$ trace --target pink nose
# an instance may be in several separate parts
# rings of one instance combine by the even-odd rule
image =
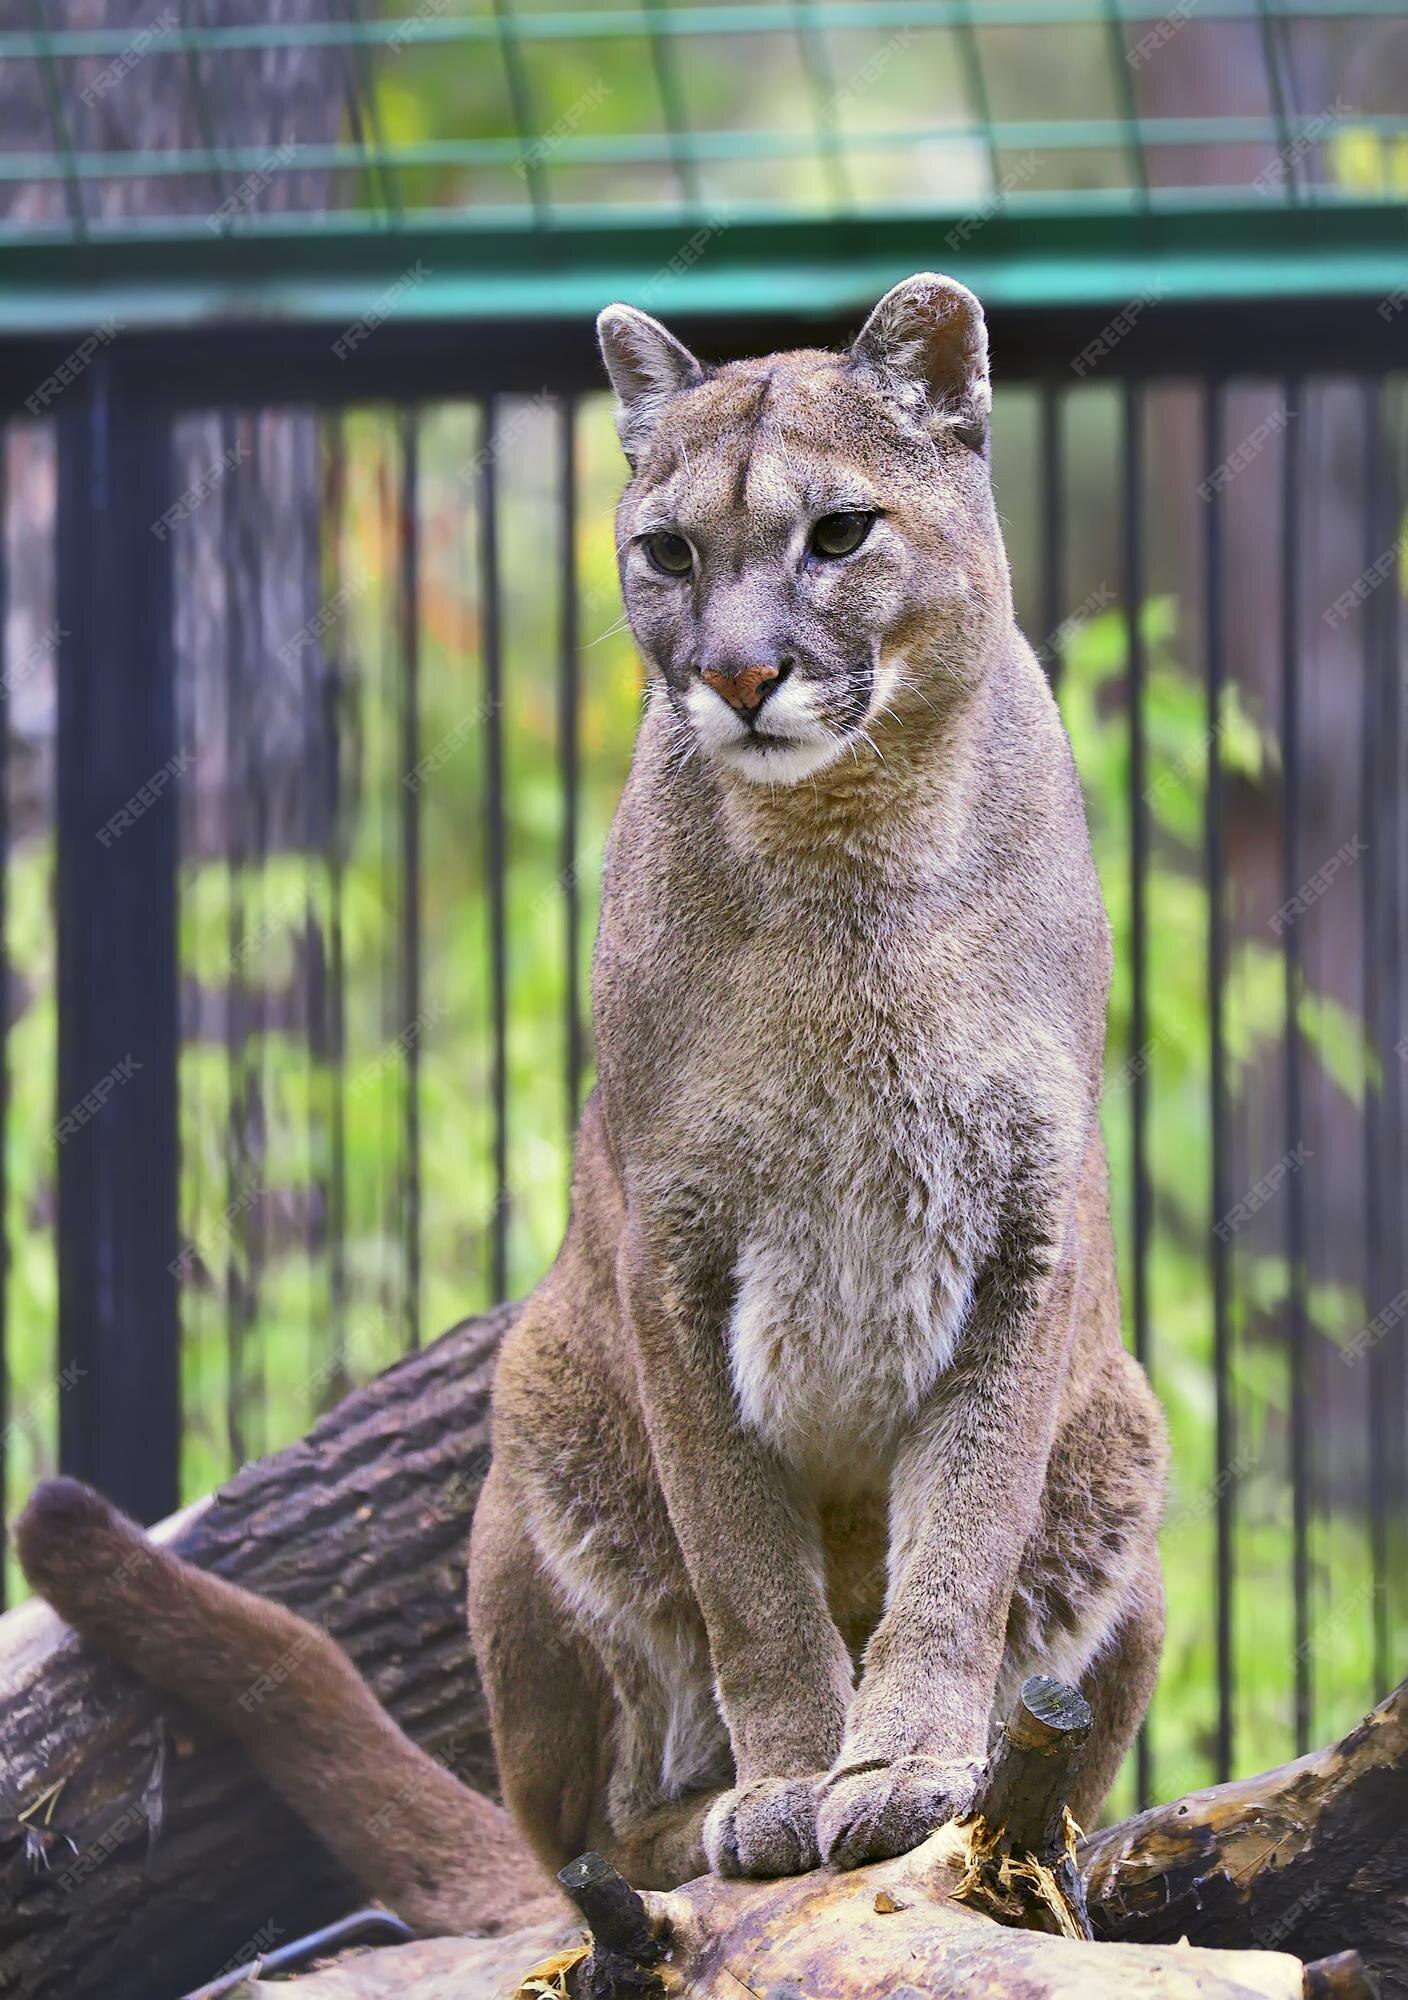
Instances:
[[[702,680],[719,694],[736,711],[751,713],[759,708],[771,684],[778,679],[780,670],[776,665],[752,664],[729,673],[719,669],[705,669],[701,675]]]

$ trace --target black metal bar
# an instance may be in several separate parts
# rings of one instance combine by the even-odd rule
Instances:
[[[420,402],[498,394],[599,390],[603,378],[588,311],[526,320],[393,315],[331,371],[328,364],[329,326],[319,319],[230,318],[163,331],[123,330],[124,366],[143,395],[167,409],[192,411],[225,405],[328,407],[402,398],[410,381]],[[1225,375],[1266,371],[1266,326],[1275,323],[1280,367],[1307,373],[1332,354],[1339,370],[1395,367],[1402,338],[1402,319],[1385,320],[1372,298],[1289,296],[1220,306],[1169,297],[1139,321],[1137,337],[1119,342],[1100,361],[1101,380],[1189,374],[1194,354],[1200,370]],[[850,340],[874,299],[865,291],[821,313],[805,310],[800,290],[797,310],[709,314],[671,308],[670,328],[711,361]],[[1110,324],[1109,304],[1063,308],[996,305],[989,314],[994,378],[1005,384],[1048,382]],[[66,326],[46,335],[0,331],[0,405],[19,410],[73,348],[73,331]],[[420,258],[429,271],[442,272],[464,254],[443,236],[407,231],[396,237],[394,278]],[[888,258],[873,224],[863,217],[827,216],[818,256],[859,232],[868,265]],[[677,222],[638,246],[642,282],[680,250]],[[142,244],[123,244],[104,251],[113,281],[138,287]],[[236,281],[247,246],[237,232],[218,239],[219,282]],[[996,230],[1031,231],[1029,217],[997,215],[984,223],[983,242]],[[379,263],[356,280],[361,296],[375,296],[382,273]],[[6,245],[6,279],[14,289],[24,247]],[[730,224],[729,243],[758,227],[744,218]],[[891,268],[925,247],[896,244]],[[388,232],[377,232],[365,254],[383,257]],[[307,264],[307,244],[288,250],[300,273]],[[1341,211],[1326,209],[1326,231],[1342,229]],[[757,243],[756,259],[775,258],[775,246]]]
[[[490,931],[493,1152],[495,1199],[491,1232],[491,1275],[494,1300],[508,1296],[508,1229],[509,1225],[507,1036],[508,1032],[506,868],[502,678],[502,634],[498,544],[496,402],[491,397],[484,402],[479,492],[486,769],[486,857]]]
[[[1408,957],[1408,818],[1400,776],[1408,750],[1405,739],[1404,618],[1401,594],[1390,588],[1382,593],[1383,786],[1381,815],[1382,848],[1386,857],[1384,962],[1383,967],[1386,1080],[1384,1114],[1390,1290],[1395,1300],[1408,1291],[1408,1139],[1405,1135],[1408,1083],[1408,1013],[1405,1009],[1405,961]],[[1391,1555],[1388,1570],[1397,1602],[1389,1610],[1408,1617],[1408,1346],[1401,1327],[1391,1340],[1379,1343],[1381,1398],[1389,1450],[1386,1480],[1390,1501]],[[1387,395],[1391,416],[1384,430],[1384,516],[1390,524],[1400,521],[1408,475],[1404,460],[1408,442],[1408,385],[1400,374]]]
[[[1230,1261],[1227,1221],[1231,1203],[1229,1184],[1229,1117],[1223,1008],[1227,965],[1224,920],[1223,797],[1220,740],[1224,679],[1224,544],[1221,485],[1213,476],[1223,460],[1224,417],[1221,385],[1210,377],[1204,384],[1204,463],[1212,486],[1206,504],[1204,556],[1207,771],[1204,850],[1208,924],[1208,974],[1212,1229],[1210,1235],[1215,1385],[1216,1658],[1218,1713],[1216,1748],[1217,1779],[1224,1782],[1231,1777],[1234,1738],[1233,1587],[1234,1574],[1233,1407],[1231,1380]]]
[[[1059,631],[1064,619],[1065,547],[1063,503],[1064,475],[1062,441],[1063,395],[1054,383],[1048,382],[1042,385],[1039,447],[1041,514],[1044,525],[1042,587],[1043,660],[1053,689],[1058,689],[1062,663]]]
[[[180,1399],[178,1291],[172,1275],[178,1232],[176,875],[179,771],[193,749],[176,742],[171,619],[172,475],[169,427],[158,414],[133,404],[109,356],[100,354],[60,407],[57,557],[58,679],[58,1122],[56,1126],[59,1272],[60,1462],[145,1522],[171,1511],[178,1499]]]
[[[1385,1196],[1394,1192],[1385,1155],[1384,1101],[1394,1057],[1391,1036],[1385,1037],[1383,958],[1392,924],[1386,921],[1382,750],[1392,740],[1384,737],[1385,704],[1380,687],[1382,601],[1393,593],[1380,590],[1363,605],[1360,800],[1369,825],[1361,866],[1361,907],[1364,1023],[1367,1052],[1363,1124],[1365,1261],[1367,1318],[1374,1319],[1388,1303]],[[1373,1675],[1375,1689],[1389,1685],[1389,1499],[1387,1487],[1389,1428],[1382,1343],[1368,1349],[1365,1373],[1369,1454],[1369,1529],[1372,1588]],[[1385,545],[1383,419],[1381,384],[1374,378],[1363,385],[1365,570],[1379,561]]]
[[[562,599],[558,729],[562,792],[561,878],[565,923],[566,1096],[569,1140],[574,1131],[580,1107],[583,1066],[583,1027],[580,971],[579,808],[580,749],[579,736],[579,652],[578,581],[576,547],[577,507],[576,405],[570,396],[559,401],[559,490]]]
[[[271,1014],[267,969],[261,964],[267,935],[266,910],[271,814],[268,758],[264,755],[261,692],[269,636],[265,628],[264,568],[267,545],[264,500],[264,413],[246,410],[239,420],[248,455],[238,484],[232,486],[238,531],[232,575],[249,586],[248,617],[244,624],[246,712],[239,722],[249,749],[245,769],[253,865],[245,889],[257,950],[258,981],[246,984],[249,1034],[242,1047],[241,1099],[246,1118],[246,1181],[237,1192],[239,1224],[245,1257],[248,1312],[246,1329],[242,1422],[250,1455],[258,1458],[267,1447],[269,1421],[267,1332],[259,1308],[268,1258],[268,1204],[264,1192],[270,1160],[270,1098],[265,1057]]]
[[[378,1941],[397,1944],[413,1941],[415,1934],[409,1925],[390,1912],[369,1906],[238,1966],[186,1996],[186,2000],[223,2000],[253,1979],[264,1974],[296,1970],[315,1958],[337,1952],[351,1944]]]
[[[1306,1288],[1305,1176],[1292,1171],[1286,1182],[1287,1338],[1290,1379],[1290,1444],[1292,1491],[1292,1574],[1294,1609],[1294,1724],[1297,1755],[1309,1750],[1312,1711],[1311,1650],[1309,1627],[1309,1501],[1310,1497],[1309,1334]],[[1290,903],[1300,887],[1301,769],[1298,520],[1300,465],[1298,420],[1292,416],[1283,433],[1280,504],[1283,903]],[[1300,1012],[1304,983],[1299,928],[1293,919],[1282,926],[1285,1153],[1293,1157],[1304,1139]],[[1292,377],[1285,382],[1284,405],[1289,413],[1297,410],[1302,385]]]
[[[346,1005],[346,974],[343,908],[345,826],[341,758],[345,700],[352,683],[348,658],[337,658],[327,681],[328,807],[326,817],[326,867],[329,913],[326,1039],[329,1076],[329,1160],[327,1228],[331,1319],[327,1400],[334,1403],[350,1385],[347,1361],[347,1330]],[[328,451],[327,514],[333,538],[335,587],[340,591],[348,585],[344,564],[346,492],[345,415],[339,411],[331,423]]]
[[[8,429],[0,420],[0,1612],[6,1605],[7,1522],[9,1393],[8,1360],[9,1241],[8,1218],[9,1075],[9,820],[10,672],[6,644],[9,598],[8,536],[9,508]]]
[[[225,1259],[226,1436],[232,1467],[238,1468],[249,1457],[244,1420],[246,1337],[252,1316],[240,1195],[248,1180],[248,1110],[244,1056],[249,1032],[245,899],[249,857],[246,816],[249,782],[251,705],[244,684],[245,657],[244,608],[239,595],[237,564],[227,565],[224,678],[226,779],[224,828],[227,893],[228,980],[225,1031],[225,1068],[227,1087],[225,1146],[227,1225],[222,1246]],[[227,481],[221,492],[221,547],[232,550],[237,546],[237,514],[232,486]],[[244,427],[233,413],[225,412],[219,425],[223,454],[227,459],[244,447]]]
[[[400,762],[402,782],[399,788],[401,847],[400,919],[401,1007],[405,1045],[401,1211],[403,1238],[405,1332],[408,1349],[419,1348],[421,1337],[421,1193],[420,1054],[422,1038],[420,911],[421,902],[420,730],[419,537],[419,443],[417,415],[407,410],[401,419],[401,488],[399,504],[401,648],[400,697]]]
[[[1127,646],[1127,702],[1130,737],[1130,969],[1131,991],[1129,1072],[1132,1188],[1132,1320],[1135,1356],[1147,1370],[1150,1362],[1149,1270],[1152,1230],[1152,1200],[1148,1161],[1149,1061],[1147,895],[1149,863],[1145,689],[1146,663],[1142,621],[1144,586],[1143,517],[1143,395],[1136,386],[1126,386],[1122,410],[1123,595]],[[1151,1802],[1153,1777],[1150,1727],[1147,1716],[1136,1741],[1136,1779],[1139,1810]]]

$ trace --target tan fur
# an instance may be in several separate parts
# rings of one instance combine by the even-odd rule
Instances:
[[[701,1869],[772,1874],[900,1852],[969,1801],[997,1704],[1038,1667],[1084,1681],[1098,1697],[1096,1735],[1077,1813],[1096,1811],[1147,1704],[1162,1637],[1156,1539],[1166,1450],[1157,1406],[1121,1341],[1098,1110],[1110,949],[1071,756],[1043,675],[1016,629],[984,451],[989,398],[982,314],[959,285],[924,276],[886,296],[849,356],[799,352],[708,372],[654,322],[621,306],[602,316],[602,340],[633,475],[617,519],[626,605],[650,673],[650,703],[611,840],[594,979],[600,1083],[581,1121],[568,1237],[505,1344],[495,1389],[494,1464],[473,1527],[470,1613],[508,1807],[547,1867],[598,1845],[642,1883],[668,1885]],[[824,563],[807,552],[818,516],[858,510],[878,517],[855,553]],[[652,568],[642,537],[684,536],[695,562],[684,579]],[[24,1545],[41,1589],[54,1565]],[[85,1624],[80,1591],[60,1607]]]

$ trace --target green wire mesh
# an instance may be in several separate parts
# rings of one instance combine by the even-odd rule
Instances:
[[[635,215],[684,219],[696,233],[750,212],[812,218],[917,212],[974,223],[991,214],[1157,210],[1182,205],[1318,205],[1408,198],[1408,6],[1400,0],[837,0],[535,9],[504,0],[452,15],[445,0],[382,16],[365,0],[329,0],[317,18],[292,18],[318,0],[266,0],[272,19],[217,20],[217,0],[111,0],[106,27],[67,24],[65,0],[25,0],[30,24],[0,32],[0,230],[9,237],[98,236],[134,223],[206,236],[296,227],[389,230],[452,219],[468,229],[556,228]]]

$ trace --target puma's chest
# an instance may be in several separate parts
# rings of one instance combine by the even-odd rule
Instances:
[[[731,1371],[740,1415],[819,1491],[840,1491],[882,1478],[899,1437],[952,1359],[973,1288],[974,1229],[959,1146],[931,1133],[922,1147],[872,1144],[857,1151],[839,1147],[821,1170],[800,1129],[794,1133],[793,1172],[780,1156],[772,1197],[759,1203],[742,1235],[728,1335]]]

